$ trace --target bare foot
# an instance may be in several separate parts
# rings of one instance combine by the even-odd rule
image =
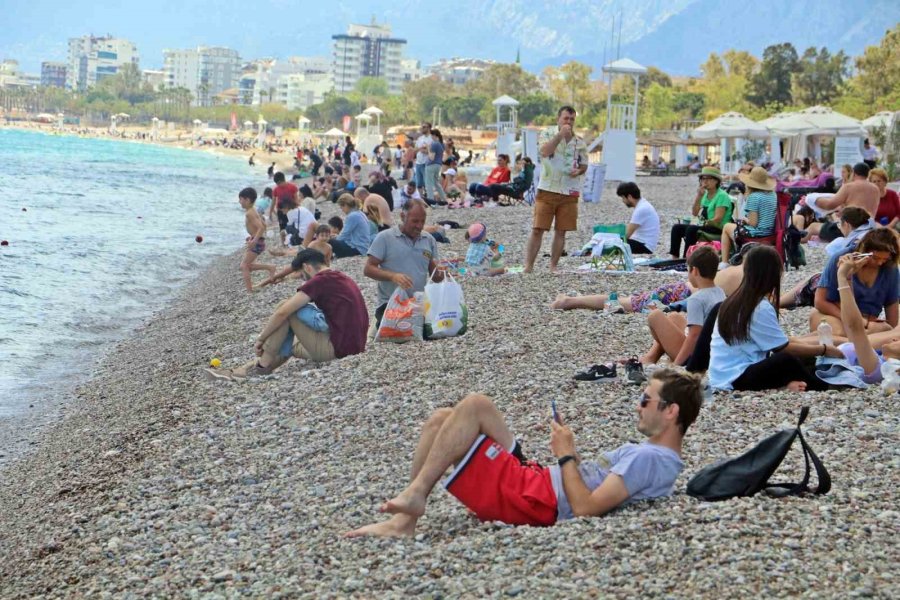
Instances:
[[[405,514],[414,517],[424,516],[426,500],[424,496],[417,495],[407,489],[393,499],[389,500],[382,505],[379,510],[383,513],[398,514]]]
[[[657,363],[657,360],[654,360],[654,356],[649,354],[645,354],[640,357],[639,361],[643,366],[654,365]]]
[[[369,537],[410,537],[414,534],[417,518],[407,515],[401,514],[397,514],[387,521],[371,524],[343,534],[346,538]]]
[[[568,297],[565,293],[560,293],[550,305],[550,309],[562,310],[566,310],[566,302]]]
[[[802,381],[792,381],[787,384],[786,388],[790,391],[799,392],[805,392],[807,388],[807,384]]]

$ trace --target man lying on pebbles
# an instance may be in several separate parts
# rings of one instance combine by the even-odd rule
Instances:
[[[363,352],[367,343],[368,311],[361,293],[356,283],[346,275],[325,266],[325,256],[317,250],[308,249],[299,252],[292,262],[292,269],[298,272],[304,282],[295,295],[279,305],[257,339],[254,348],[258,358],[232,371],[207,369],[207,374],[216,379],[229,379],[270,374],[292,356],[316,362],[324,362]],[[311,316],[302,313],[313,301],[320,311]],[[292,344],[292,336],[296,336],[298,341]]]
[[[639,401],[637,429],[649,439],[640,444],[628,443],[604,455],[599,462],[582,462],[576,451],[573,433],[556,414],[551,422],[550,446],[558,464],[548,468],[526,460],[503,416],[488,397],[471,393],[453,408],[438,409],[425,423],[413,458],[412,481],[399,495],[383,504],[379,512],[393,514],[387,521],[371,524],[347,533],[348,537],[374,536],[395,537],[413,535],[418,519],[425,514],[428,495],[449,467],[455,465],[453,472],[443,482],[443,486],[483,521],[499,521],[515,525],[546,526],[578,516],[601,516],[623,504],[670,495],[676,479],[683,467],[681,456],[683,435],[698,415],[702,402],[699,378],[669,368],[654,372]]]

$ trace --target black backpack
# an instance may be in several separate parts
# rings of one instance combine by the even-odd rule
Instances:
[[[716,501],[739,497],[750,497],[763,490],[773,496],[779,497],[809,493],[820,495],[826,494],[831,489],[831,479],[823,464],[809,446],[799,428],[808,416],[809,407],[802,407],[797,427],[783,430],[761,441],[753,448],[740,456],[726,459],[702,469],[688,481],[687,494],[705,501]],[[798,437],[804,453],[805,465],[805,476],[800,483],[769,483],[770,479],[781,463]],[[811,469],[810,462],[815,469],[819,486],[814,490],[809,487]]]

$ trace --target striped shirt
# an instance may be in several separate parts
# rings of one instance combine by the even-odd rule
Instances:
[[[763,237],[771,235],[774,231],[777,211],[777,199],[776,194],[772,191],[756,191],[748,195],[745,207],[745,213],[756,212],[758,215],[757,226],[751,226],[748,224],[745,226],[749,234],[753,237]]]

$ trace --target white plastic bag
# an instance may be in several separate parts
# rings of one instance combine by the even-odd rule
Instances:
[[[388,302],[375,338],[375,341],[401,343],[413,340],[421,341],[423,337],[423,311],[422,302],[398,286],[391,296]]]
[[[427,339],[436,339],[452,337],[464,334],[467,328],[468,314],[461,285],[449,274],[445,272],[443,281],[439,283],[428,283],[425,287],[425,317],[424,334]]]

